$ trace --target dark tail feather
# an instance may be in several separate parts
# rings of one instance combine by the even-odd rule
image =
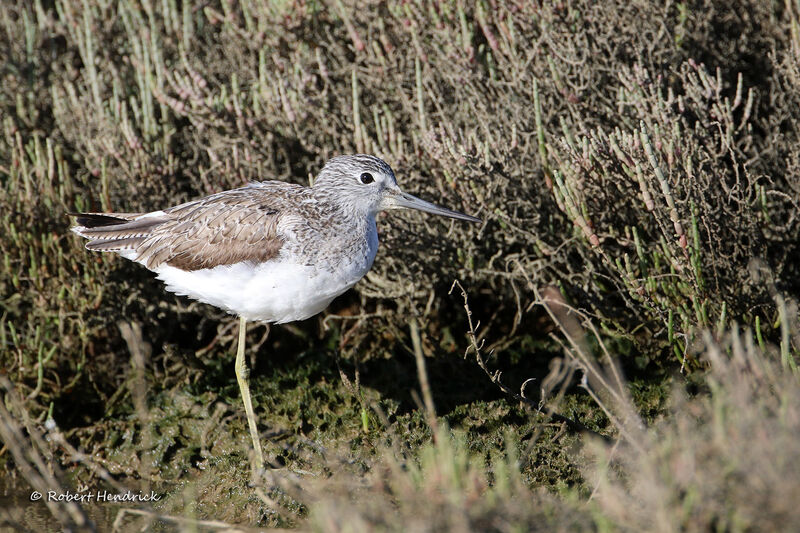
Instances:
[[[71,213],[70,215],[76,217],[76,221],[79,225],[72,227],[72,231],[85,238],[90,239],[85,248],[92,250],[122,252],[126,250],[135,250],[148,236],[152,231],[167,220],[167,216],[146,216],[136,213],[114,213],[110,214],[96,213]]]
[[[128,220],[110,215],[89,213],[66,213],[70,216],[76,217],[77,224],[87,229],[127,223]]]

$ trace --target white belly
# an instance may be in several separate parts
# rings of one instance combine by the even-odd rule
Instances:
[[[337,296],[351,288],[370,268],[374,258],[373,254],[347,265],[338,265],[333,271],[295,264],[283,257],[257,266],[246,262],[193,271],[185,271],[166,265],[154,269],[160,279],[165,282],[168,290],[220,308],[251,321],[282,323],[306,319],[322,311]]]

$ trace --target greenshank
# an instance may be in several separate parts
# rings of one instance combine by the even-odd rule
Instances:
[[[409,208],[471,222],[481,222],[478,218],[432,204],[402,191],[390,166],[382,160],[368,154],[337,156],[328,161],[310,187],[278,181],[257,182],[161,210],[147,213],[75,213],[77,225],[71,230],[88,240],[86,248],[93,251],[115,252],[150,269],[165,283],[167,290],[215,306],[239,317],[239,331],[235,370],[253,443],[255,469],[260,472],[264,464],[249,388],[244,354],[246,321],[281,324],[306,319],[324,310],[334,298],[348,290],[369,271],[376,255],[378,244],[376,216],[382,210]]]

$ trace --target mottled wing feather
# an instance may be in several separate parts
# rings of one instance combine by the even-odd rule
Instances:
[[[301,186],[278,182],[263,182],[213,195],[144,216],[138,215],[126,220],[113,213],[96,215],[109,220],[95,218],[89,221],[107,225],[94,227],[85,224],[74,230],[90,240],[86,248],[103,251],[129,252],[126,256],[142,263],[152,270],[163,264],[190,271],[248,261],[256,263],[269,261],[277,256],[284,242],[277,230],[279,219],[308,194],[308,189]]]

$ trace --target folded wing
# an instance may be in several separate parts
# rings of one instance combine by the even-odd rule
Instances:
[[[191,271],[244,262],[266,262],[276,257],[285,241],[277,232],[278,223],[289,207],[287,196],[305,194],[306,188],[278,182],[265,182],[227,191],[160,211],[149,213],[87,213],[75,214],[77,225],[72,231],[90,240],[85,246],[90,250],[116,252],[153,270],[164,264],[184,270]]]

